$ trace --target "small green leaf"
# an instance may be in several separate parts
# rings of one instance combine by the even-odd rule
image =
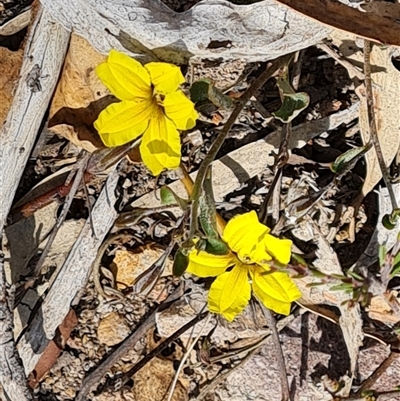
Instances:
[[[396,275],[400,273],[400,252],[399,252],[394,256],[393,265],[393,269],[391,275],[393,278]]]
[[[352,292],[353,290],[353,286],[351,284],[345,283],[343,283],[329,288],[333,291],[339,291]]]
[[[224,255],[228,254],[229,250],[227,244],[218,238],[217,238],[210,237],[206,239],[206,244],[205,251],[211,254],[218,255]]]
[[[385,214],[382,220],[382,223],[385,228],[389,230],[393,230],[397,225],[398,222],[400,218],[400,209],[394,209],[391,214]]]
[[[357,280],[363,282],[364,280],[364,278],[355,272],[353,271],[347,271],[347,274]]]
[[[187,268],[189,263],[189,257],[183,253],[181,249],[180,249],[176,252],[173,265],[173,274],[178,277],[183,275]]]
[[[304,92],[300,92],[296,93],[291,86],[288,79],[288,76],[284,76],[277,79],[277,85],[281,95],[282,100],[282,104],[279,110],[273,113],[272,113],[276,118],[285,123],[291,122],[294,118],[298,116],[304,109],[308,107],[310,99],[308,94]]]
[[[213,82],[209,79],[202,79],[193,83],[190,89],[190,96],[192,101],[197,104],[208,100],[212,102],[216,106],[220,108],[226,109],[230,109],[233,103],[232,99],[228,96],[224,95],[221,91],[214,86]]]
[[[210,167],[206,174],[203,185],[203,190],[200,197],[199,201],[199,209],[200,207],[199,217],[200,223],[205,235],[208,237],[217,238],[219,237],[217,229],[216,218],[216,210],[213,192],[212,183],[212,171]]]
[[[330,166],[331,171],[335,173],[339,174],[343,173],[352,169],[361,157],[363,157],[365,153],[369,151],[373,143],[370,142],[363,146],[351,149],[342,154],[338,157],[336,159]]]
[[[161,203],[164,205],[177,204],[184,211],[186,211],[188,206],[188,201],[178,196],[172,189],[167,186],[162,186],[160,190]]]
[[[380,245],[379,248],[378,256],[379,258],[379,266],[383,266],[383,264],[384,264],[387,252],[386,247],[384,245]]]

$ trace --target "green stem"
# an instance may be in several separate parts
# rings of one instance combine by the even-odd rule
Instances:
[[[190,246],[198,228],[198,220],[199,200],[203,184],[208,168],[214,160],[218,153],[228,134],[243,108],[251,98],[262,86],[265,82],[277,74],[278,71],[283,67],[288,64],[293,56],[293,52],[276,60],[268,67],[262,73],[242,96],[222,130],[215,140],[209,152],[203,161],[199,169],[194,185],[191,197],[192,201],[189,236],[188,241]]]

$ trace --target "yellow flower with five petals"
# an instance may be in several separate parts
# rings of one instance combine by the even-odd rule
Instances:
[[[210,289],[208,297],[208,305],[211,312],[222,314],[227,320],[232,321],[247,305],[251,296],[251,291],[268,308],[278,313],[286,315],[290,313],[290,303],[301,297],[301,293],[287,273],[276,271],[270,272],[270,263],[274,260],[284,265],[288,264],[290,260],[292,241],[285,239],[279,239],[269,234],[269,228],[259,222],[256,212],[252,211],[238,216],[228,222],[224,230],[222,238],[228,245],[230,249],[229,253],[225,255],[215,255],[202,251],[192,250],[189,255],[189,264],[186,271],[201,277],[210,277],[217,276]]]
[[[106,147],[113,147],[125,144],[143,135],[140,147],[141,159],[154,175],[158,175],[164,169],[174,169],[179,166],[181,155],[181,146],[179,130],[186,130],[194,127],[198,116],[193,104],[178,87],[185,81],[179,67],[172,64],[157,62],[153,62],[143,65],[129,56],[112,49],[106,61],[98,66],[96,70],[98,76],[113,95],[122,101],[110,105],[100,113],[94,125]]]

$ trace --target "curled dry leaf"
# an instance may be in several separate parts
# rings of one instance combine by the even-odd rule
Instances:
[[[116,100],[108,91],[96,75],[95,69],[106,57],[97,52],[86,40],[72,33],[69,49],[65,59],[63,70],[51,104],[49,120],[49,130],[66,138],[76,145],[81,147],[91,152],[103,145],[93,125],[101,110]]]
[[[23,49],[13,52],[4,47],[0,47],[0,92],[2,96],[0,104],[0,128],[5,121],[11,104],[13,100],[13,92],[15,87],[18,82],[19,74],[22,65],[23,53]]]
[[[369,305],[367,309],[368,315],[371,319],[377,320],[385,324],[390,326],[399,323],[399,316],[393,313],[393,311],[387,301],[386,297],[382,295],[377,296],[373,296],[371,300]],[[398,291],[391,291],[389,294],[396,298],[398,297]]]
[[[346,381],[344,392],[348,395],[351,389],[351,384],[354,377],[360,347],[362,346],[363,340],[362,319],[360,313],[360,308],[359,303],[351,307],[348,302],[352,296],[342,291],[331,291],[331,285],[323,285],[311,288],[307,286],[312,283],[316,283],[322,281],[318,278],[306,277],[307,278],[295,280],[303,295],[300,303],[314,305],[319,303],[333,305],[337,307],[341,312],[341,316],[339,322],[347,347],[351,363],[350,370],[352,378]],[[317,246],[316,254],[317,258],[313,264],[322,272],[326,274],[343,274],[337,255],[323,236],[314,222],[310,219],[306,219],[300,224],[307,226],[303,228],[305,232],[311,232],[315,235],[313,241]],[[300,239],[301,230],[295,230],[296,237]]]
[[[28,385],[33,389],[37,387],[40,381],[56,362],[64,347],[66,342],[69,338],[72,331],[78,323],[78,320],[74,310],[71,309],[60,326],[59,327],[55,337],[48,343],[33,371],[30,374],[28,378]]]
[[[99,342],[108,346],[113,346],[121,342],[130,334],[130,330],[124,319],[121,315],[116,312],[112,312],[100,320],[99,325],[97,330],[97,334]]]
[[[118,290],[122,290],[132,285],[137,277],[148,269],[162,256],[165,251],[164,249],[153,245],[140,246],[135,252],[124,250],[117,250],[111,268],[114,271],[116,279],[116,285]],[[172,262],[169,258],[166,263],[166,267],[161,276],[165,276],[172,275]],[[156,298],[160,295],[161,287],[156,285],[155,289],[153,291],[151,296]]]
[[[158,358],[154,358],[143,368],[133,376],[133,379],[135,384],[132,390],[134,395],[134,399],[141,400],[163,401],[165,398],[163,397],[167,394],[170,384],[174,378],[175,372],[173,361]],[[189,382],[183,378],[182,374],[177,383],[172,400],[173,401],[185,401],[189,399],[188,395],[189,389]]]
[[[399,110],[400,110],[400,73],[393,65],[391,58],[393,48],[378,45],[374,45],[371,52],[371,64],[374,98],[378,136],[386,166],[390,166],[399,149],[400,143]],[[363,65],[364,58],[361,50],[358,46],[357,38],[353,35],[338,31],[334,31],[331,35],[332,41],[340,50],[344,57],[357,66]],[[381,180],[382,176],[374,148],[366,154],[365,158],[367,166],[367,171],[362,191],[365,197],[376,185]],[[359,86],[356,90],[360,98],[361,103],[359,123],[360,129],[364,144],[368,142],[370,137],[364,86]],[[351,71],[349,73],[351,77]]]

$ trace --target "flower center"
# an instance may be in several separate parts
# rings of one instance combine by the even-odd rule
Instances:
[[[241,257],[239,254],[236,254],[237,258],[244,264],[254,264],[254,263],[251,259],[249,255],[245,255]]]
[[[154,92],[153,93],[153,101],[159,106],[163,107],[163,102],[165,98],[165,96],[161,94]]]

